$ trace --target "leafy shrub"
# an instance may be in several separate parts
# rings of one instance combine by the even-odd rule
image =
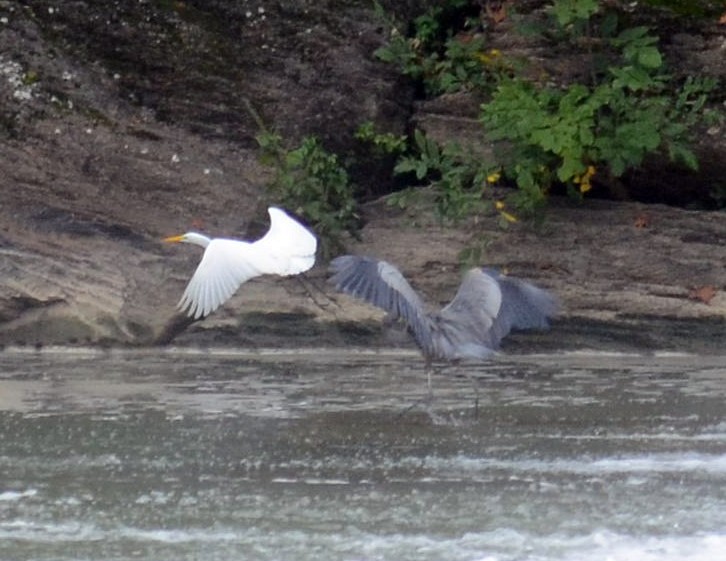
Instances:
[[[471,213],[486,211],[489,207],[488,202],[483,197],[483,187],[490,172],[486,166],[481,164],[474,154],[465,151],[457,143],[448,143],[441,146],[417,129],[414,133],[414,149],[401,157],[393,170],[397,174],[413,174],[419,182],[426,180],[433,185],[436,209],[439,218],[446,220],[460,220]],[[405,191],[391,198],[391,203],[404,207],[412,195],[412,191]]]
[[[360,124],[355,134],[356,139],[371,146],[371,150],[375,157],[383,157],[391,155],[399,155],[407,150],[408,140],[406,135],[396,135],[392,133],[380,133],[376,131],[374,123],[371,120]]]
[[[639,167],[649,154],[660,154],[694,169],[699,165],[690,144],[693,131],[715,114],[704,109],[708,95],[716,86],[715,80],[690,78],[679,86],[666,74],[657,38],[644,26],[620,28],[617,12],[597,0],[553,0],[548,8],[549,25],[539,29],[540,37],[588,56],[591,65],[585,78],[563,86],[526,79],[496,51],[485,52],[481,36],[443,27],[443,14],[450,9],[464,10],[468,3],[457,0],[436,5],[413,22],[411,36],[406,37],[393,23],[390,43],[376,52],[380,58],[398,65],[404,74],[423,81],[428,96],[463,89],[475,91],[488,101],[482,105],[480,117],[487,139],[499,142],[495,161],[479,163],[457,145],[436,146],[419,131],[413,136],[410,149],[403,153],[394,171],[414,174],[417,179],[433,182],[439,214],[451,218],[460,218],[468,208],[478,211],[486,182],[480,180],[493,169],[501,168],[504,177],[518,188],[512,199],[518,209],[529,214],[545,206],[547,193],[553,184],[564,184],[570,193],[579,197],[590,190],[594,182],[610,187],[628,170]],[[404,205],[409,194],[400,194],[394,201]]]
[[[629,169],[639,166],[648,154],[664,151],[670,159],[694,169],[699,165],[689,145],[689,133],[702,118],[707,94],[716,84],[713,80],[691,78],[673,94],[668,76],[662,73],[662,57],[656,45],[657,40],[644,26],[625,29],[609,42],[620,54],[620,64],[610,66],[604,79],[592,86],[576,83],[563,88],[539,85],[520,79],[512,79],[500,85],[489,103],[482,105],[481,118],[490,139],[509,141],[506,153],[500,154],[505,175],[514,181],[524,194],[519,200],[533,208],[554,181],[569,185],[571,192],[585,193],[590,189],[592,176],[601,175],[608,180],[622,176]]]
[[[491,90],[497,82],[504,69],[499,50],[486,50],[483,37],[476,34],[454,34],[454,30],[442,28],[441,20],[448,14],[462,10],[470,3],[465,0],[449,0],[440,5],[432,7],[425,13],[413,20],[413,34],[408,36],[401,32],[399,26],[384,14],[380,5],[376,3],[376,9],[391,31],[390,39],[388,44],[376,50],[375,54],[380,60],[397,65],[403,74],[422,82],[427,95],[435,95],[464,90],[475,90],[480,91]]]
[[[404,135],[399,136],[388,133],[376,133],[372,123],[364,123],[358,129],[357,138],[371,144],[381,154],[398,154],[399,158],[394,170],[395,175],[410,175],[419,183],[426,182],[434,188],[424,193],[432,196],[437,215],[441,221],[457,221],[475,212],[485,212],[493,208],[498,211],[502,225],[506,225],[517,220],[515,216],[508,212],[504,201],[495,201],[492,206],[486,187],[497,182],[501,174],[482,160],[478,154],[465,150],[455,143],[448,143],[442,146],[419,130],[414,131],[412,144]],[[405,208],[424,195],[420,188],[409,188],[392,194],[387,200],[390,205]]]

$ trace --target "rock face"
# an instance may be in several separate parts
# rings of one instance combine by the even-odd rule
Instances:
[[[205,2],[151,3],[124,0],[108,3],[35,1],[1,3],[4,16],[0,43],[0,344],[146,344],[171,339],[185,326],[173,309],[201,255],[196,247],[163,247],[159,238],[195,228],[216,236],[254,237],[266,229],[266,206],[274,202],[262,187],[270,172],[258,163],[254,137],[260,130],[253,114],[291,140],[315,133],[331,151],[343,154],[355,151],[351,133],[364,120],[385,123],[388,130],[404,130],[413,113],[412,90],[392,69],[376,61],[371,53],[383,40],[381,28],[367,2]],[[398,215],[380,203],[367,206],[362,242],[351,242],[350,250],[375,255],[398,264],[435,303],[451,298],[459,280],[458,253],[465,245],[484,238],[486,261],[552,288],[563,300],[563,321],[607,321],[612,327],[646,317],[698,319],[716,339],[726,334],[726,220],[723,213],[690,212],[671,208],[591,202],[581,206],[555,202],[542,229],[520,224],[502,232],[493,221],[446,229],[421,216]],[[327,292],[324,263],[305,280],[258,279],[247,284],[225,308],[179,335],[179,343],[310,344],[370,341],[378,313]],[[382,179],[363,170],[356,176],[366,192],[375,192]],[[396,8],[401,14],[417,6],[402,1]],[[716,290],[709,300],[697,291],[705,286]]]
[[[337,8],[318,2],[297,2],[290,6],[236,2],[142,3],[130,0],[100,6],[92,2],[7,4],[7,19],[0,40],[2,154],[0,158],[1,225],[0,342],[50,343],[114,341],[151,342],[173,314],[173,305],[200,256],[195,252],[161,247],[160,236],[195,228],[217,235],[242,236],[263,231],[269,199],[262,188],[267,172],[257,161],[255,136],[259,131],[255,113],[271,128],[294,140],[305,134],[317,134],[332,151],[345,153],[352,141],[352,130],[365,119],[383,120],[402,129],[407,119],[407,90],[393,70],[374,60],[370,53],[382,40],[373,14],[352,2]]]

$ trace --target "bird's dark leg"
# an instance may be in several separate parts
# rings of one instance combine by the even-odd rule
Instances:
[[[470,373],[464,364],[464,368],[462,371],[464,375],[470,382],[473,388],[475,397],[474,402],[474,418],[478,418],[479,408],[479,399],[478,380],[473,376]]]
[[[433,364],[430,358],[426,357],[425,360],[425,371],[427,375],[427,383],[428,397],[429,403],[433,401],[432,376]]]
[[[471,379],[474,386],[475,399],[474,406],[474,418],[478,420],[479,410],[479,399],[478,384],[476,379],[470,378]]]
[[[295,278],[306,294],[320,310],[326,310],[331,303],[340,309],[340,306],[335,298],[330,296],[315,280],[308,277],[303,273],[299,273]],[[316,296],[316,292],[322,295],[325,301],[321,301]]]
[[[186,314],[176,313],[167,323],[162,330],[156,337],[152,343],[156,345],[165,345],[171,343],[175,337],[181,333],[194,322],[201,321],[201,318],[197,319],[187,316]]]
[[[433,401],[433,396],[432,379],[431,374],[434,367],[432,361],[427,357],[425,357],[424,370],[427,376],[427,392],[426,396],[416,400],[402,411],[398,416],[402,416],[410,411],[423,402],[426,402],[430,413],[431,405]]]

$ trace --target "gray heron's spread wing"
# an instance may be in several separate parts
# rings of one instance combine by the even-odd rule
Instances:
[[[432,333],[432,325],[421,299],[396,267],[387,262],[367,257],[345,255],[331,260],[330,267],[333,274],[330,280],[338,290],[355,297],[384,310],[394,319],[401,318],[407,323],[416,341],[426,355],[431,355],[433,350]]]
[[[532,284],[520,279],[507,276],[490,269],[485,269],[485,273],[496,279],[500,287],[502,298],[501,310],[496,318],[492,331],[498,342],[512,330],[539,329],[545,329],[549,327],[549,319],[555,316],[559,307],[556,299],[548,292]]]
[[[502,293],[496,279],[479,269],[471,269],[465,274],[461,284],[453,300],[436,315],[435,320],[439,328],[439,335],[434,342],[440,346],[436,354],[444,358],[486,358],[498,347],[499,339],[493,337],[492,328],[501,309],[502,303]]]
[[[424,355],[429,358],[450,360],[461,359],[483,359],[494,353],[503,338],[513,329],[547,328],[548,320],[557,312],[557,303],[549,293],[525,281],[501,275],[495,270],[477,268],[467,271],[453,300],[437,313],[427,313],[423,302],[397,268],[387,262],[365,257],[345,255],[331,261],[332,282],[338,290],[385,310],[391,316],[405,321]]]

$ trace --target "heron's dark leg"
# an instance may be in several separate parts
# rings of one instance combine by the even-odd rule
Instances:
[[[433,401],[432,377],[433,363],[428,356],[425,360],[425,371],[427,375],[427,383],[428,397],[429,401]]]
[[[475,400],[474,403],[474,418],[478,420],[479,412],[479,397],[478,384],[475,378],[470,377],[470,381],[471,380],[474,387]]]
[[[424,402],[427,404],[427,408],[430,414],[431,405],[433,401],[433,395],[432,378],[431,374],[434,367],[432,361],[427,357],[425,357],[424,368],[427,378],[427,392],[426,396],[417,399],[402,411],[399,416],[402,416],[410,411]]]
[[[462,370],[462,371],[465,376],[471,384],[474,391],[474,418],[478,418],[479,408],[479,391],[478,380],[473,376],[471,374],[466,367],[466,364]]]

